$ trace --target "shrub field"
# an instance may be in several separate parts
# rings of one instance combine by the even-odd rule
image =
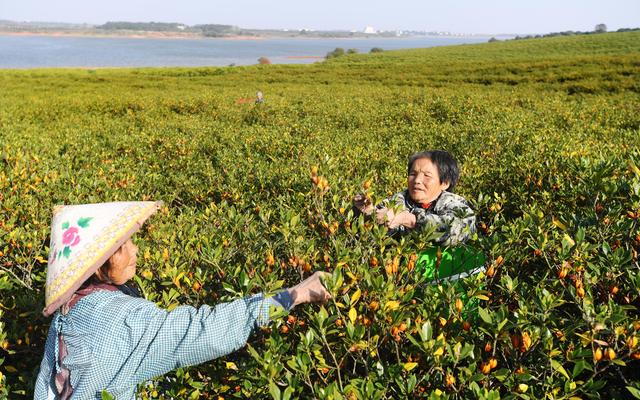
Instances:
[[[315,270],[330,270],[333,299],[325,305],[303,306],[276,318],[269,329],[257,332],[246,347],[228,357],[176,372],[139,386],[140,398],[209,399],[373,399],[434,398],[539,399],[640,398],[640,262],[640,32],[627,32],[340,56],[320,64],[209,68],[2,70],[0,83],[0,398],[31,398],[50,320],[42,317],[51,212],[53,205],[125,200],[164,200],[165,206],[134,238],[140,249],[135,284],[158,306],[213,304],[260,291],[272,292],[295,283]],[[428,245],[424,234],[393,240],[383,230],[351,215],[351,196],[364,191],[379,200],[406,186],[406,159],[414,151],[434,148],[450,150],[461,164],[461,181],[456,191],[467,198],[478,215],[478,233],[471,243],[486,254],[487,271],[464,281],[460,286],[427,284],[415,271],[415,255]],[[253,96],[263,90],[265,103],[237,102]]]

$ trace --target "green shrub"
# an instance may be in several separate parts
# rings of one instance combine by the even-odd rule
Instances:
[[[168,206],[148,221],[135,239],[140,248],[136,283],[150,300],[166,308],[181,304],[211,304],[296,283],[313,270],[331,270],[332,302],[298,309],[252,337],[249,346],[232,355],[139,385],[140,398],[279,398],[572,398],[628,398],[638,391],[640,265],[640,163],[637,71],[640,32],[628,32],[475,45],[403,51],[343,58],[314,65],[220,68],[186,68],[1,71],[0,122],[0,397],[30,398],[50,321],[42,316],[51,209],[56,204],[127,200],[163,200]],[[456,306],[460,289],[447,284],[430,287],[415,274],[413,256],[426,245],[421,237],[391,240],[382,229],[350,216],[352,194],[365,191],[378,200],[406,185],[406,159],[415,149],[444,148],[457,156],[463,172],[457,190],[468,199],[478,216],[478,234],[472,244],[487,256],[487,273],[464,281],[462,291],[479,305],[475,317]],[[258,107],[235,105],[235,100],[258,89],[268,90],[269,102]]]

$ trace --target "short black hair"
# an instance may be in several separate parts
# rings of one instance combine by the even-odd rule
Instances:
[[[410,174],[414,163],[419,159],[428,159],[437,167],[439,176],[440,183],[449,183],[448,191],[452,193],[459,179],[459,168],[456,160],[449,152],[441,150],[431,150],[429,151],[424,151],[415,153],[409,157],[407,168],[407,174]]]

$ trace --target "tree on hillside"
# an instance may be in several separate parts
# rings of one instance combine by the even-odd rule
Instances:
[[[341,56],[345,54],[345,50],[343,48],[339,48],[339,47],[332,51],[327,53],[326,58],[328,59],[337,57]]]
[[[606,24],[601,23],[596,25],[594,31],[597,33],[602,33],[607,32],[607,28]]]

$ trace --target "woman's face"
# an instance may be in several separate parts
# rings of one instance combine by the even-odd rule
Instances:
[[[110,259],[109,277],[114,284],[120,285],[125,283],[135,275],[138,248],[130,239],[121,246],[121,247]]]
[[[441,193],[449,187],[449,183],[441,183],[437,167],[429,158],[420,158],[415,161],[409,173],[408,180],[408,188],[410,196],[413,200],[419,203],[429,203],[436,199]]]

